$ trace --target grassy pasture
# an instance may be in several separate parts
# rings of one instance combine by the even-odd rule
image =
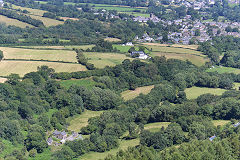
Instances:
[[[60,61],[73,62],[77,62],[76,55],[77,55],[76,52],[72,51],[64,50],[40,50],[32,49],[14,48],[4,47],[0,47],[0,50],[2,50],[4,55],[4,58],[7,59],[26,59],[31,60],[29,59],[39,60],[43,60]]]
[[[2,15],[0,15],[0,23],[5,23],[7,26],[12,25],[22,28],[30,27],[34,27],[32,25],[25,23],[15,19],[12,19]]]
[[[158,52],[154,52],[153,51],[152,56],[164,56],[168,59],[174,59],[185,60],[183,61],[188,60],[194,64],[198,66],[201,66],[205,64],[206,61],[207,63],[208,59],[205,58],[197,55],[192,54],[176,53],[166,53]]]
[[[104,112],[102,111],[95,111],[85,110],[81,115],[77,115],[68,119],[67,121],[68,121],[70,125],[68,126],[68,130],[79,132],[81,128],[87,126],[88,124],[88,119],[94,117],[98,116],[102,113]]]
[[[142,94],[146,94],[150,93],[150,92],[154,87],[154,85],[149,86],[139,87],[132,91],[133,90],[128,90],[121,93],[121,95],[125,101],[128,100],[132,99],[138,96],[138,95],[142,93]]]
[[[231,73],[240,74],[240,69],[236,68],[228,67],[223,67],[215,66],[215,68],[211,68],[210,70],[210,68],[205,71],[210,72],[217,72],[221,74],[222,73]]]
[[[55,69],[56,72],[70,72],[83,71],[87,70],[85,66],[78,64],[63,63],[51,62],[25,61],[4,61],[4,60],[0,62],[0,76],[6,76],[11,74],[12,73],[18,74],[21,76],[25,75],[25,74],[30,72],[37,71],[37,67],[40,66],[45,65],[50,67],[51,68]]]
[[[94,86],[96,86],[94,85],[98,83],[90,79],[82,79],[80,80],[68,80],[60,81],[60,83],[63,87],[68,88],[70,88],[70,86],[75,85],[80,86],[84,86],[90,88]]]
[[[128,147],[133,147],[139,145],[139,139],[134,139],[132,140],[119,140],[119,144],[120,143],[118,148],[110,150],[110,151],[105,152],[101,153],[97,152],[90,152],[79,157],[78,160],[91,160],[102,159],[106,158],[109,154],[114,155],[115,155],[121,150],[127,150]]]
[[[118,64],[121,64],[123,60],[128,59],[133,59],[129,57],[127,57],[127,56],[123,54],[111,53],[101,53],[89,52],[85,52],[84,54],[86,58],[88,58],[90,63],[94,64],[96,66],[94,67],[100,68],[104,68],[106,66],[114,66]]]
[[[190,87],[192,88],[187,88],[185,91],[186,94],[188,99],[195,99],[199,96],[203,94],[211,93],[212,94],[217,95],[221,95],[226,91],[228,90],[217,88],[209,88],[201,87],[203,88],[197,87]]]
[[[172,122],[154,122],[156,123],[151,123],[144,125],[144,129],[147,130],[149,130],[151,132],[155,132],[160,131],[160,130],[163,126],[164,128],[168,127],[168,125]]]

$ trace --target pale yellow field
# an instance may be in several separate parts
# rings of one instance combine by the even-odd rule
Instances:
[[[33,15],[29,15],[31,18],[41,20],[46,27],[59,25],[65,23],[63,21],[59,21],[57,20],[44,17]]]
[[[90,63],[94,64],[96,68],[104,68],[106,66],[114,66],[118,64],[121,64],[124,59],[131,59],[133,58],[127,57],[127,56],[123,54],[113,53],[100,53],[90,52],[86,52],[84,53],[85,57],[89,59],[89,63]]]
[[[188,99],[195,99],[199,96],[203,94],[207,94],[208,93],[216,95],[221,95],[226,91],[228,90],[217,88],[209,88],[201,87],[203,88],[199,87],[192,87],[190,88],[185,89],[185,93],[186,93]]]
[[[141,93],[143,94],[147,94],[151,92],[150,91],[154,88],[154,85],[149,86],[139,87],[132,91],[133,90],[128,90],[121,93],[121,95],[125,101],[128,100],[132,99],[136,97]]]
[[[21,28],[30,27],[34,27],[32,25],[25,23],[15,19],[12,19],[2,15],[0,15],[0,23],[4,23],[9,26],[10,25],[14,25]]]
[[[221,126],[226,124],[232,121],[229,120],[214,120],[212,121],[215,126]]]
[[[4,60],[0,62],[0,76],[6,76],[11,74],[12,73],[18,74],[21,76],[22,76],[27,73],[35,71],[37,71],[37,67],[40,66],[45,65],[50,67],[51,68],[55,69],[56,72],[70,72],[83,71],[87,70],[86,67],[79,64],[60,63],[52,62],[45,62],[27,61],[4,61]]]
[[[208,61],[209,61],[208,59],[202,56],[195,55],[193,54],[185,54],[173,53],[169,53],[153,52],[152,55],[155,56],[164,56],[168,59],[174,59],[185,60],[183,61],[188,60],[194,64],[198,66],[202,66],[203,65]]]
[[[144,125],[144,129],[147,130],[152,131],[150,132],[154,132],[158,131],[163,127],[166,129],[171,122],[154,122],[156,123],[151,123]]]
[[[4,59],[24,59],[31,60],[29,59],[40,60],[45,60],[58,61],[73,62],[77,62],[76,55],[77,55],[75,51],[59,50],[42,50],[32,49],[14,48],[4,47],[0,47],[0,50],[2,50],[4,55]]]
[[[167,44],[153,43],[143,43],[143,45],[152,46],[153,46],[167,47],[168,46],[178,48],[183,48],[196,50],[198,47],[198,45],[187,45],[175,44],[171,45]]]
[[[29,8],[18,6],[12,4],[13,9],[17,9],[26,10],[29,12],[30,12],[30,14],[41,16],[43,16],[44,13],[47,12],[47,11],[36,9]]]
[[[117,38],[106,38],[103,40],[107,41],[112,42],[120,42],[121,40]]]
[[[75,131],[75,132],[79,132],[81,128],[87,126],[88,124],[88,119],[94,117],[98,116],[102,113],[104,112],[102,111],[94,111],[86,110],[81,114],[76,116],[71,118],[72,119],[68,119],[68,120],[70,124],[68,127],[68,130]]]

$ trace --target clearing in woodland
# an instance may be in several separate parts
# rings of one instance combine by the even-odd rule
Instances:
[[[79,132],[81,128],[87,126],[88,124],[88,119],[93,117],[100,116],[101,113],[103,113],[103,111],[95,111],[85,110],[82,114],[78,115],[75,116],[68,119],[68,121],[70,125],[68,126],[68,130],[75,131],[75,132]]]
[[[185,93],[186,93],[188,99],[195,99],[199,96],[203,94],[207,94],[208,93],[216,95],[221,95],[226,91],[228,90],[217,88],[213,88],[197,87],[192,87],[190,88],[185,89]]]

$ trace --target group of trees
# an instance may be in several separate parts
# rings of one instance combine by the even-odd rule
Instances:
[[[76,57],[78,61],[78,63],[79,63],[86,66],[86,68],[90,70],[94,70],[95,69],[94,64],[88,62],[88,60],[85,56],[82,50],[78,49],[73,49],[76,51],[77,55],[77,57]]]
[[[238,52],[240,48],[239,44],[240,40],[240,38],[229,36],[219,36],[221,37],[216,37],[210,42],[205,42],[200,45],[198,49],[208,56],[214,64],[220,64],[228,67],[232,67],[239,68],[240,66],[240,56]],[[220,59],[220,56],[223,55],[222,59]]]

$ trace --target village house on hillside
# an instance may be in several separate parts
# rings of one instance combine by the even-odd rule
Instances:
[[[141,59],[146,59],[150,57],[142,51],[134,51],[130,53],[131,55],[131,57],[135,57]]]
[[[58,146],[65,143],[67,141],[82,140],[83,140],[83,139],[82,135],[75,132],[74,132],[71,134],[69,134],[64,131],[59,131],[55,130],[52,134],[52,136],[50,136],[47,140],[48,145],[54,145]],[[59,140],[56,141],[56,139],[57,139]],[[55,138],[55,141],[54,139]]]

